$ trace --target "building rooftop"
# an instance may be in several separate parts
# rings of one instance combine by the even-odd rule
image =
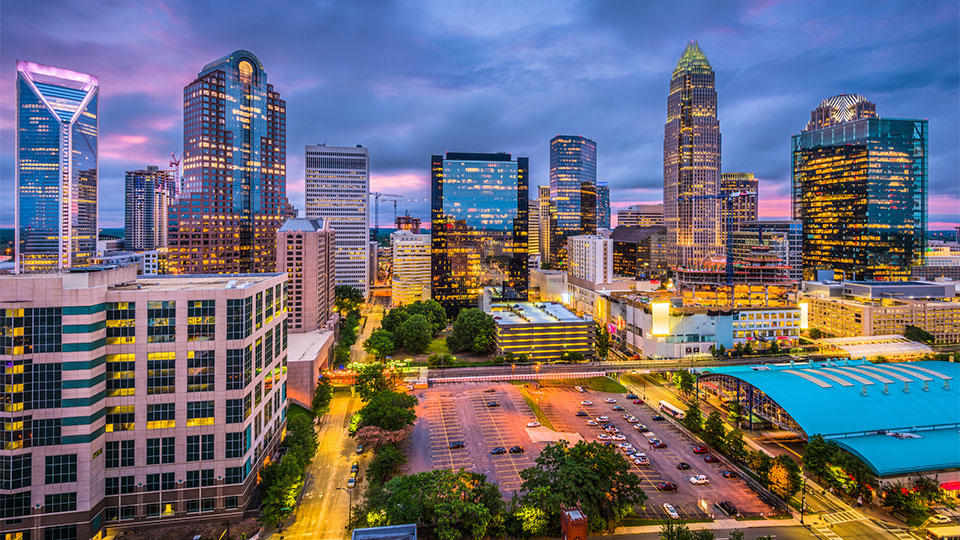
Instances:
[[[317,330],[315,331],[302,333],[288,332],[288,356],[289,362],[297,362],[301,361],[314,362],[333,337],[333,331]]]
[[[682,71],[691,71],[698,72],[711,71],[712,67],[706,57],[696,40],[691,40],[688,43],[681,57],[678,61],[674,71],[674,75]]]
[[[647,239],[652,236],[658,234],[664,234],[667,229],[663,226],[628,226],[622,225],[616,227],[609,237],[616,242],[640,242]]]
[[[314,232],[324,230],[324,219],[289,218],[278,230],[278,232]]]
[[[891,357],[907,355],[918,355],[933,354],[933,350],[927,345],[909,340],[900,335],[878,335],[876,336],[865,336],[830,338],[818,340],[817,344],[823,347],[834,348],[844,352],[852,358],[875,358],[880,356]]]
[[[546,324],[559,322],[564,323],[577,323],[588,322],[588,320],[578,316],[561,304],[556,302],[511,302],[507,303],[498,303],[491,305],[490,312],[498,325]]]
[[[239,274],[231,275],[227,274],[195,275],[176,275],[142,276],[131,282],[112,286],[110,290],[154,290],[158,291],[173,290],[244,289],[257,284],[265,282],[275,277],[285,275],[281,273],[265,273],[263,274]]]

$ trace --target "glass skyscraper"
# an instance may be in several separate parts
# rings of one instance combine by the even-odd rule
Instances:
[[[550,140],[550,165],[549,176],[551,197],[556,204],[557,214],[557,232],[564,235],[594,233],[596,226],[596,194],[597,144],[592,140],[582,136],[558,135]],[[582,198],[582,194],[593,195],[592,201]]]
[[[734,172],[734,173],[721,173],[722,223],[724,246],[729,247],[727,240],[728,233],[739,230],[741,223],[758,220],[758,181],[752,173]]]
[[[529,167],[528,158],[512,159],[509,153],[448,153],[444,156],[432,155],[431,256],[432,295],[453,317],[463,308],[476,307],[482,290],[491,286],[497,299],[526,300],[528,284],[528,205]]]
[[[276,232],[294,212],[285,195],[286,161],[286,103],[267,80],[267,75],[257,57],[248,51],[238,50],[204,66],[196,79],[184,88],[184,122],[183,189],[169,211],[169,264],[172,273],[232,273],[273,272],[276,265]]]
[[[168,209],[176,194],[176,185],[172,171],[162,170],[157,166],[149,166],[145,169],[125,172],[125,249],[129,251],[140,251],[166,248],[168,241]]]
[[[721,230],[720,174],[721,168],[721,137],[717,111],[717,97],[714,71],[696,41],[690,41],[678,62],[672,76],[667,103],[667,120],[664,130],[664,223],[667,229],[667,240],[670,265],[674,267],[697,267],[706,257],[724,253]]]
[[[19,272],[61,271],[90,264],[96,253],[98,225],[97,200],[98,178],[98,108],[99,82],[97,77],[65,69],[18,60],[16,90],[16,149],[15,260]]]
[[[792,185],[794,218],[802,221],[804,279],[815,279],[818,270],[833,271],[835,278],[866,280],[909,280],[911,265],[922,263],[927,219],[928,125],[926,120],[878,118],[872,103],[857,95],[844,94],[824,100],[811,114],[811,120],[806,129],[792,138]]]
[[[611,215],[609,185],[605,182],[601,182],[597,184],[597,228],[611,229]]]

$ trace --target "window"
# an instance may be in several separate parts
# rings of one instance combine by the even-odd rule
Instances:
[[[209,401],[187,402],[187,426],[190,427],[208,425],[214,424],[214,401]]]
[[[224,505],[226,509],[234,509],[238,508],[238,497],[234,496],[229,496],[224,498]]]
[[[244,388],[251,380],[250,367],[250,362],[251,350],[249,346],[242,349],[228,349],[226,355],[226,390],[239,390]]]
[[[107,396],[131,396],[135,394],[135,354],[108,354],[106,357],[106,384]]]
[[[123,441],[107,441],[105,447],[105,468],[127,467],[135,465],[135,445],[135,441],[131,440]]]
[[[50,513],[72,511],[76,510],[77,495],[75,491],[69,493],[49,494],[45,495],[44,508],[44,513]]]
[[[226,424],[241,423],[245,417],[243,413],[243,399],[228,399],[226,402]]]
[[[263,319],[263,293],[259,291],[256,295],[255,329],[260,329],[262,325]]]
[[[255,363],[256,375],[258,375],[262,372],[263,362],[263,338],[257,338],[255,342]]]
[[[147,370],[147,394],[163,394],[175,392],[175,352],[158,352],[148,354]]]
[[[215,300],[195,300],[188,302],[188,341],[211,341],[215,339]]]
[[[107,303],[106,319],[106,344],[126,344],[135,342],[135,303],[131,302],[121,302],[117,303]]]
[[[30,498],[31,492],[28,490],[20,493],[10,494],[0,494],[0,518],[14,518],[29,514]]]
[[[227,467],[225,470],[225,484],[238,484],[243,482],[243,467]]]
[[[211,498],[201,500],[201,512],[212,512],[215,508],[215,500]]]
[[[24,401],[33,409],[56,408],[61,408],[61,371],[62,367],[60,363],[45,363],[41,364],[30,364],[24,367],[28,374],[25,389]]]
[[[105,495],[115,495],[119,494],[119,485],[120,477],[106,477],[105,480]]]
[[[175,301],[152,301],[148,302],[147,323],[148,343],[162,343],[175,341],[176,316]]]
[[[144,489],[149,492],[152,491],[160,491],[160,474],[158,473],[146,474],[146,483]]]
[[[273,288],[269,288],[265,290],[265,319],[268,323],[272,320],[274,311],[274,292]]]
[[[273,361],[274,357],[274,329],[270,329],[265,335],[264,340],[264,366],[269,367]]]
[[[148,404],[147,417],[147,429],[158,429],[175,427],[175,403],[161,403],[159,404]]]
[[[32,478],[32,454],[22,454],[24,455],[6,456],[0,456],[0,489],[7,490],[14,490],[31,486]]]
[[[61,526],[48,527],[44,528],[44,533],[43,540],[77,540],[77,532],[76,525],[65,525]]]
[[[210,350],[206,351],[188,351],[188,358],[187,391],[190,392],[213,391],[214,387],[215,351]]]
[[[147,465],[153,465],[163,463],[173,463],[175,460],[175,437],[165,437],[163,438],[157,438],[147,439]]]
[[[205,487],[214,485],[214,469],[206,469],[201,471],[201,486]]]
[[[120,490],[121,494],[127,494],[135,492],[135,478],[132,474],[128,476],[124,476],[120,478]]]
[[[106,419],[105,432],[126,431],[131,431],[135,429],[134,412],[135,410],[133,405],[108,407],[106,410]]]
[[[199,513],[200,509],[200,501],[196,499],[186,501],[186,513]],[[189,471],[188,474],[189,476]]]
[[[214,434],[206,434],[201,436],[201,460],[205,461],[209,461],[214,459]]]
[[[6,333],[0,335],[0,354],[7,355],[15,355],[36,353],[61,352],[62,320],[62,308],[19,308],[0,310],[0,328],[11,329]]]
[[[196,488],[200,486],[200,470],[193,470],[187,471],[186,488]]]
[[[225,457],[226,459],[243,457],[242,456],[245,452],[242,432],[229,432],[225,434]]]
[[[60,455],[46,456],[45,479],[45,484],[52,484],[72,482],[76,482],[77,478],[77,454],[64,454]]]
[[[161,489],[166,490],[172,490],[176,489],[175,474],[174,472],[165,472],[161,474]]]
[[[252,298],[248,297],[243,299],[231,299],[227,301],[227,339],[243,339],[250,336],[252,331]]]

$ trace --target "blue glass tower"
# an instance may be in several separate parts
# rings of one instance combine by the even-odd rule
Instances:
[[[98,159],[98,78],[91,75],[18,60],[16,90],[16,150],[15,259],[18,271],[27,272],[60,271],[87,265],[96,253],[98,224],[97,205]]]
[[[600,182],[597,186],[597,228],[611,229],[611,216],[609,187],[606,182]]]
[[[558,135],[550,140],[550,168],[549,172],[551,199],[555,202],[557,214],[557,232],[563,235],[595,233],[596,225],[596,201],[582,201],[581,193],[596,194],[597,146],[593,140],[580,136]]]

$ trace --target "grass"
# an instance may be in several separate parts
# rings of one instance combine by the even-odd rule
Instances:
[[[571,379],[549,380],[543,380],[539,381],[542,386],[582,386],[591,390],[599,392],[614,393],[629,393],[628,389],[618,382],[608,377],[593,377],[589,378]]]
[[[537,419],[541,424],[543,426],[553,431],[557,431],[526,387],[521,387],[520,392],[524,400],[534,413]]]
[[[442,335],[440,337],[434,338],[428,346],[427,353],[432,354],[449,354],[450,352],[446,342],[446,336]]]

